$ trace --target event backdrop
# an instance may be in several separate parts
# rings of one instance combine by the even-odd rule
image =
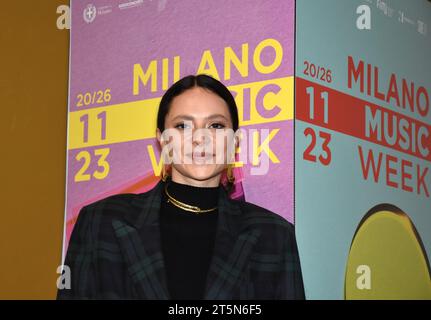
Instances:
[[[276,0],[269,1],[251,0],[184,0],[180,1],[160,0],[73,0],[71,6],[72,14],[68,135],[67,195],[64,245],[65,249],[80,209],[85,205],[116,193],[145,192],[157,183],[160,173],[160,153],[155,139],[157,107],[161,96],[174,81],[188,74],[207,73],[223,81],[235,96],[239,108],[240,124],[244,130],[235,171],[237,184],[233,196],[267,208],[295,223],[306,294],[308,299],[409,298],[431,298],[431,284],[428,258],[431,253],[431,113],[430,108],[431,58],[431,4],[425,0],[338,0],[310,1]]]
[[[156,138],[156,114],[161,96],[173,82],[188,74],[207,73],[223,81],[235,96],[239,109],[240,125],[244,130],[235,168],[236,186],[233,197],[241,198],[271,210],[293,222],[293,92],[294,56],[294,1],[227,0],[217,1],[185,0],[179,1],[73,0],[71,4],[72,13],[68,134],[67,193],[64,245],[65,249],[79,211],[84,205],[116,193],[137,193],[147,191],[157,183],[160,173],[160,154]]]
[[[312,299],[373,298],[431,298],[431,283],[427,258],[431,253],[431,132],[430,87],[431,81],[431,3],[424,0],[407,1],[403,0],[345,0],[305,1],[296,3],[296,48],[295,205],[296,227],[307,297]]]

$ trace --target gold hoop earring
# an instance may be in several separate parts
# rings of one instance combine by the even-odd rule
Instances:
[[[161,175],[161,180],[164,182],[166,182],[169,176],[169,174],[166,168],[166,165],[163,164],[162,166]]]
[[[235,181],[235,177],[233,171],[233,165],[228,165],[227,170],[227,179],[230,184],[234,184]]]

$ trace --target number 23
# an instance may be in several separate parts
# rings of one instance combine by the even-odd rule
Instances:
[[[110,169],[110,165],[107,161],[107,157],[110,152],[110,148],[105,148],[99,149],[94,150],[94,155],[99,157],[97,161],[97,166],[103,170],[95,170],[92,175],[95,179],[101,180],[107,177],[109,173]],[[75,176],[74,182],[78,182],[89,181],[91,178],[91,173],[86,173],[91,163],[91,154],[87,151],[82,151],[77,154],[75,159],[79,162],[84,159],[84,162],[82,166],[78,171]]]
[[[331,140],[331,135],[328,133],[319,131],[319,137],[323,139],[322,148],[322,154],[320,154],[318,158],[321,164],[327,166],[330,164],[332,157],[331,151],[329,147],[329,144]],[[315,131],[309,127],[304,130],[304,134],[306,137],[311,136],[311,142],[304,152],[303,156],[304,160],[313,162],[317,162],[317,157],[312,153],[316,145],[317,138]]]

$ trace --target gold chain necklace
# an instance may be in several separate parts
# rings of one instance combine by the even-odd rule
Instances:
[[[164,190],[168,198],[167,202],[171,203],[175,206],[183,210],[197,214],[211,212],[217,209],[217,207],[212,208],[208,209],[201,209],[201,208],[197,206],[193,206],[182,202],[174,198],[169,194],[167,189],[168,185],[169,184],[166,184]]]

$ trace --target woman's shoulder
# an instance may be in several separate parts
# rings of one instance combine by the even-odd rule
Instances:
[[[230,200],[234,203],[239,206],[241,212],[240,219],[242,223],[251,226],[257,226],[260,228],[270,228],[274,230],[279,229],[289,233],[294,232],[294,228],[293,224],[280,215],[258,205],[249,202],[237,200]]]
[[[130,193],[117,194],[111,195],[93,202],[84,206],[81,210],[80,215],[84,213],[90,216],[90,213],[95,216],[101,215],[104,218],[121,218],[126,215],[129,216],[142,210],[142,206],[146,203],[148,198],[152,193],[154,189],[152,189],[146,192],[138,194]]]
[[[103,210],[116,210],[130,207],[133,203],[139,196],[138,194],[125,193],[127,194],[117,194],[111,195],[93,202],[88,204],[83,207],[86,211]]]

